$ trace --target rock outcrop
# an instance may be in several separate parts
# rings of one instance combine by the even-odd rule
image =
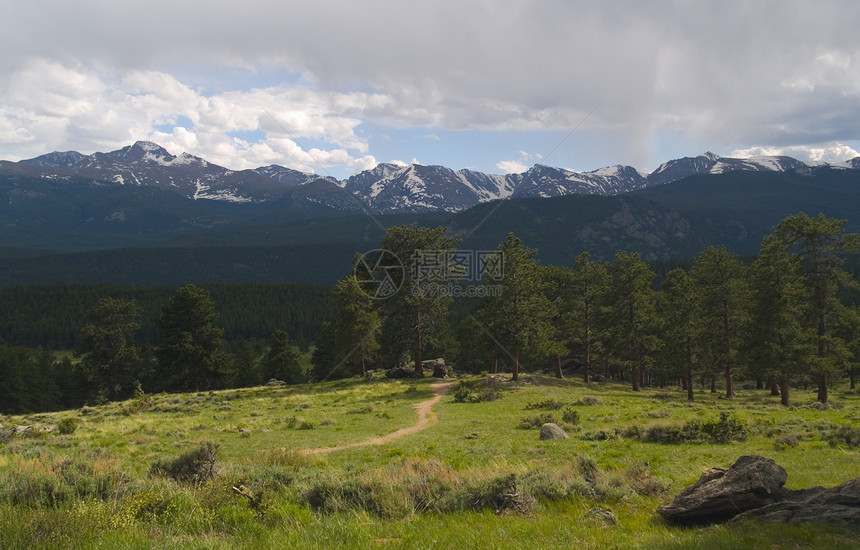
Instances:
[[[769,522],[801,523],[807,521],[860,524],[860,477],[830,489],[819,487],[801,490],[791,490],[784,487],[787,477],[785,470],[771,459],[758,456],[742,456],[727,470],[716,468],[708,470],[692,485],[685,489],[669,503],[657,509],[658,513],[667,520],[678,523],[711,523],[732,519],[736,521],[753,518]]]

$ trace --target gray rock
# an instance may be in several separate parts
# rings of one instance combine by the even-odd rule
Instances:
[[[755,509],[772,504],[781,500],[785,494],[783,487],[787,478],[786,471],[772,460],[758,456],[741,456],[728,470],[718,469],[710,469],[703,473],[699,480],[685,489],[669,503],[659,508],[657,512],[668,520],[679,522],[712,522],[724,520],[746,511]]]
[[[545,423],[540,427],[540,431],[539,440],[565,439],[569,439],[568,434],[560,427],[554,423]]]
[[[283,381],[278,379],[272,378],[267,381],[266,386],[273,387],[277,387],[284,386],[287,384]]]
[[[793,523],[811,522],[860,525],[860,478],[856,478],[836,487],[828,489],[821,487],[798,491],[786,491],[783,501],[745,512],[735,517],[732,521],[743,521],[749,519],[755,519],[762,522]]]
[[[388,370],[385,374],[387,378],[398,379],[416,377],[423,377],[423,372],[407,368],[404,366],[397,366]]]
[[[438,378],[446,378],[454,374],[453,368],[445,363],[444,359],[438,358],[433,360],[423,361],[422,364],[423,370],[428,371],[432,371],[432,376]]]

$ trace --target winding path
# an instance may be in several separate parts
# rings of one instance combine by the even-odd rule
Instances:
[[[314,455],[328,453],[356,447],[373,446],[383,445],[403,437],[423,430],[434,424],[438,418],[436,414],[432,409],[453,386],[453,380],[434,384],[434,397],[413,405],[419,420],[413,425],[382,436],[378,436],[365,440],[337,446],[299,450],[298,453],[304,455]]]

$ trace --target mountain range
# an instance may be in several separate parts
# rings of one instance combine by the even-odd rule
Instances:
[[[436,166],[382,164],[344,180],[307,174],[276,165],[236,172],[184,153],[176,157],[154,143],[140,142],[109,153],[56,152],[20,162],[0,161],[0,287],[19,283],[92,282],[151,284],[284,281],[332,283],[341,277],[356,253],[376,248],[385,228],[406,223],[432,227],[443,225],[470,250],[491,250],[512,231],[538,252],[543,262],[568,266],[581,251],[590,251],[595,258],[610,259],[620,249],[637,252],[650,262],[691,258],[709,245],[722,245],[739,254],[756,254],[762,238],[785,216],[801,211],[848,220],[846,231],[860,232],[860,157],[839,165],[809,165],[789,157],[729,158],[708,154],[668,161],[647,175],[627,166],[614,166],[583,173],[537,164],[522,174],[496,175]]]
[[[523,173],[506,175],[488,174],[466,169],[456,170],[441,166],[382,164],[343,180],[309,174],[276,165],[263,166],[252,170],[230,170],[186,153],[176,157],[155,143],[140,141],[116,151],[86,155],[73,151],[51,153],[18,162],[0,161],[0,178],[18,177],[19,187],[8,191],[12,200],[37,198],[50,191],[51,185],[43,185],[31,190],[19,178],[27,178],[58,187],[73,181],[88,181],[94,187],[104,188],[143,187],[171,192],[187,199],[240,204],[272,204],[283,209],[341,213],[361,212],[377,214],[399,212],[443,211],[458,212],[484,202],[509,198],[550,197],[577,194],[616,195],[670,182],[698,174],[716,174],[737,171],[809,172],[813,167],[791,157],[775,156],[742,159],[723,157],[710,153],[668,161],[647,175],[629,166],[616,165],[588,172],[579,172],[537,164]],[[859,157],[838,166],[847,169],[860,169]]]

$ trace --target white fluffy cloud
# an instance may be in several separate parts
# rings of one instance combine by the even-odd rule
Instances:
[[[501,161],[496,164],[497,168],[506,174],[518,173],[522,173],[527,171],[529,167],[521,162],[517,161]]]
[[[837,142],[831,142],[822,144],[775,147],[759,146],[743,149],[734,150],[729,156],[740,158],[745,158],[759,156],[790,156],[806,162],[815,163],[827,163],[838,164],[860,156],[860,153],[853,148],[845,144]]]
[[[35,59],[11,74],[8,84],[0,90],[0,141],[17,157],[35,156],[51,150],[72,148],[85,152],[118,148],[140,139],[153,140],[176,153],[185,151],[238,170],[276,162],[307,171],[323,171],[334,166],[352,167],[359,170],[375,164],[366,142],[354,132],[362,120],[355,115],[386,102],[381,94],[317,92],[308,87],[277,87],[227,92],[206,96],[168,74],[157,71],[129,71],[115,78],[80,65],[69,66],[45,59]],[[230,135],[237,132],[259,132],[265,139],[252,143]],[[332,145],[305,149],[300,144],[305,139]],[[190,127],[180,125],[181,120],[190,121]]]

